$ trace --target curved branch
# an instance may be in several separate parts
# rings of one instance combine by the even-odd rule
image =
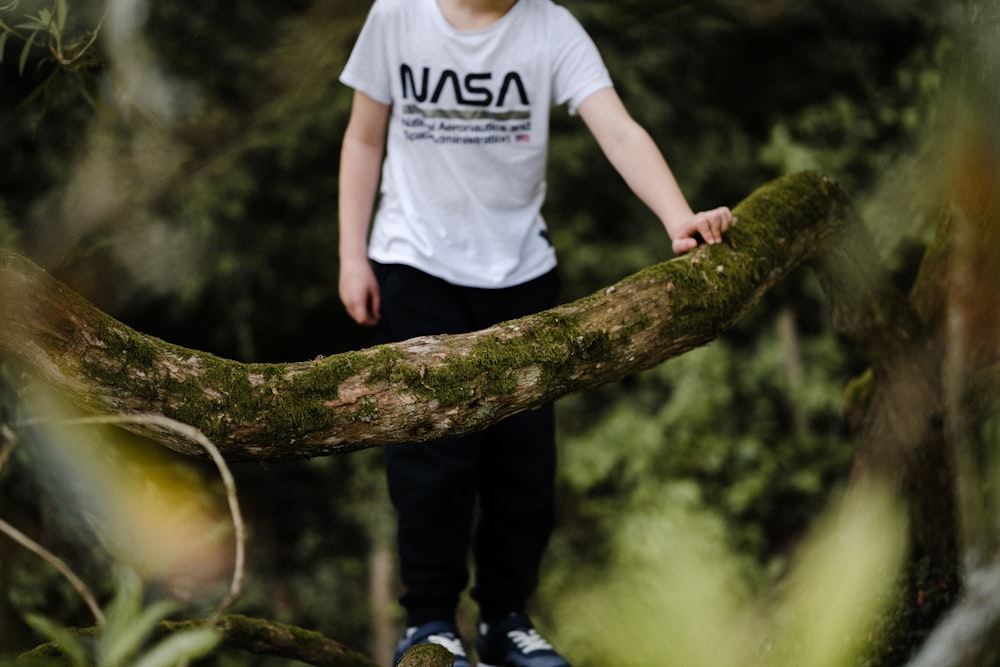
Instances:
[[[18,544],[34,554],[57,570],[71,585],[81,597],[97,622],[101,624],[104,620],[104,615],[94,597],[87,586],[70,568],[66,563],[37,542],[33,540],[4,520],[0,518],[0,534],[5,535]]]
[[[105,314],[21,256],[0,250],[0,292],[8,296],[0,305],[0,353],[18,362],[30,375],[67,395],[76,405],[95,414],[136,414],[156,412],[199,429],[230,459],[279,459],[311,457],[410,440],[421,441],[478,431],[514,413],[533,408],[564,395],[613,382],[709,342],[733,325],[764,293],[802,263],[848,215],[849,198],[835,183],[816,173],[806,172],[779,179],[757,190],[734,209],[740,223],[728,233],[725,242],[646,269],[598,293],[551,310],[469,334],[426,337],[303,362],[275,364],[245,364],[173,345],[135,331]],[[142,434],[183,453],[199,457],[201,449],[181,436],[152,427],[134,427]]]
[[[226,615],[205,623],[221,631],[223,646],[252,652],[256,654],[278,656],[301,661],[319,667],[375,667],[369,658],[317,632],[268,620],[236,615]],[[185,628],[186,623],[170,624],[166,625],[175,631]]]
[[[268,620],[236,615],[226,615],[214,619],[189,621],[163,621],[158,631],[164,635],[176,633],[195,628],[210,627],[220,631],[222,647],[263,655],[286,658],[318,667],[377,667],[369,658],[317,632]],[[33,658],[47,661],[58,660],[65,657],[58,645],[49,642],[21,655],[18,660],[29,660]],[[76,631],[83,635],[97,633],[97,627]]]
[[[212,613],[212,617],[218,617],[235,603],[242,594],[245,568],[246,530],[239,504],[234,478],[224,458],[216,446],[195,428],[164,416],[153,414],[140,414],[138,415],[118,415],[100,416],[70,420],[65,423],[72,425],[112,425],[119,426],[138,425],[148,427],[154,427],[179,434],[203,448],[216,467],[224,487],[233,525],[235,546],[234,563],[228,592]]]

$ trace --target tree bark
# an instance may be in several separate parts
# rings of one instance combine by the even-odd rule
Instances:
[[[868,374],[853,383],[846,408],[855,448],[853,476],[855,482],[869,477],[892,486],[908,506],[918,556],[928,556],[938,563],[955,563],[958,556],[956,517],[955,477],[944,429],[944,397],[942,393],[939,343],[904,293],[898,290],[885,272],[859,218],[844,222],[847,229],[814,258],[813,266],[829,299],[835,328],[859,348],[870,365]]]
[[[376,663],[364,655],[324,636],[320,633],[278,623],[273,621],[236,615],[229,615],[205,623],[222,631],[222,642],[224,646],[263,655],[279,656],[296,660],[318,667],[374,667]],[[183,629],[188,623],[168,624],[173,632]],[[192,622],[196,625],[202,622]]]
[[[788,275],[851,216],[849,199],[838,185],[816,173],[806,172],[779,179],[757,190],[734,210],[739,223],[726,235],[725,242],[646,269],[598,293],[557,308],[470,334],[426,337],[313,360],[276,364],[245,364],[173,345],[136,331],[106,315],[22,257],[0,250],[0,353],[87,412],[102,414],[159,413],[198,428],[231,460],[268,460],[318,456],[402,441],[423,441],[480,430],[514,413],[536,407],[564,395],[623,378],[713,340],[739,319],[768,289]],[[202,450],[174,434],[139,425],[139,433],[188,455],[201,456]]]
[[[996,288],[1000,259],[1000,135],[996,128],[995,103],[969,104],[958,120],[948,165],[951,170],[941,175],[951,187],[951,207],[934,245],[939,250],[926,261],[915,292],[939,345],[947,441],[956,480],[957,516],[960,523],[957,532],[965,580],[962,596],[932,633],[911,667],[989,667],[1000,662],[1000,537],[996,513],[998,494],[994,479],[1000,459],[996,426],[1000,403],[1000,298]],[[980,18],[978,46],[995,44],[993,37],[998,9],[987,3],[970,3],[971,16]],[[984,74],[998,70],[1000,58],[981,59]],[[978,83],[968,87],[990,97],[996,95],[995,87]],[[993,431],[982,424],[993,421]]]

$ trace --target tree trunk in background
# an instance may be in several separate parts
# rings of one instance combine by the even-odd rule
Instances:
[[[391,664],[399,634],[397,622],[396,565],[395,514],[384,493],[375,494],[369,524],[370,547],[369,552],[369,564],[370,654],[374,662],[381,665]]]
[[[999,498],[995,476],[1000,467],[1000,433],[996,427],[1000,414],[1000,387],[996,379],[1000,363],[1000,197],[1000,94],[995,86],[1000,68],[1000,6],[996,2],[968,1],[969,31],[962,36],[966,67],[959,91],[950,152],[938,167],[937,178],[950,186],[951,210],[935,244],[939,249],[921,275],[913,294],[943,350],[941,362],[947,437],[955,473],[960,546],[966,584],[962,597],[941,624],[936,627],[911,667],[989,667],[1000,663],[1000,529],[997,512]]]
[[[946,164],[952,207],[935,245],[946,250],[936,255],[921,276],[914,293],[941,346],[940,356],[947,441],[956,478],[957,516],[960,526],[957,535],[965,573],[965,592],[954,609],[934,631],[913,667],[990,667],[1000,662],[1000,535],[998,531],[996,475],[1000,461],[1000,439],[996,425],[1000,414],[1000,388],[996,380],[1000,367],[1000,163],[1000,134],[997,130],[995,111],[998,106],[972,102],[960,110],[953,149]],[[977,75],[999,72],[1000,59],[995,56],[972,78],[979,82],[969,89],[979,90],[983,80]],[[979,20],[1000,19],[1000,12],[995,3],[973,3],[980,6]],[[986,48],[996,49],[996,42],[980,34]],[[992,83],[983,94],[996,95]],[[990,31],[996,30],[996,22],[984,23]]]
[[[794,432],[798,438],[805,439],[809,434],[809,428],[806,409],[802,395],[805,373],[799,334],[794,311],[791,307],[785,306],[778,312],[776,324],[776,333],[783,352],[782,357],[792,412],[792,417]]]
[[[848,398],[847,413],[855,447],[854,482],[871,478],[892,484],[900,498],[907,499],[917,550],[937,562],[954,563],[957,557],[954,476],[944,432],[944,409],[940,378],[941,350],[936,347],[933,336],[904,295],[898,291],[883,270],[876,251],[856,219],[858,230],[840,235],[813,263],[830,301],[835,328],[857,346],[871,365],[869,374],[855,384]]]
[[[984,420],[997,413],[998,391],[995,376],[1000,364],[1000,192],[1000,135],[985,117],[969,115],[962,124],[953,166],[953,219],[948,240],[952,258],[946,263],[947,278],[935,287],[944,291],[943,319],[937,325],[946,344],[943,360],[943,376],[950,439],[955,450],[963,525],[963,551],[970,567],[984,566],[995,557],[998,547],[997,529],[988,515],[984,475],[997,460],[996,441],[989,448],[982,440],[981,427]]]

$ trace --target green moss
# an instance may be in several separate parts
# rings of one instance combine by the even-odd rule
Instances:
[[[160,625],[163,634],[180,632],[203,627],[215,627],[223,633],[223,645],[227,648],[249,651],[258,654],[295,659],[308,664],[334,665],[340,667],[376,667],[370,659],[315,631],[274,621],[238,615],[227,615],[213,621],[167,621]]]
[[[608,357],[612,353],[614,343],[607,331],[587,332],[574,325],[569,319],[549,311],[535,316],[534,321],[524,322],[519,336],[502,339],[498,337],[477,339],[468,354],[452,356],[443,365],[432,368],[417,368],[402,362],[402,354],[386,350],[368,365],[369,381],[385,380],[403,384],[416,395],[434,398],[444,405],[460,404],[476,396],[496,396],[511,392],[516,388],[516,370],[537,364],[542,368],[543,379],[556,376],[574,357],[594,361]]]
[[[120,393],[112,396],[119,406],[140,405],[142,410],[155,410],[181,422],[197,426],[208,438],[215,440],[227,434],[233,424],[252,424],[265,412],[268,417],[268,430],[276,437],[304,429],[320,430],[335,418],[322,404],[337,397],[338,389],[344,380],[369,370],[369,380],[376,380],[391,374],[402,353],[388,348],[379,348],[372,354],[353,352],[320,359],[308,364],[244,364],[173,345],[139,333],[105,315],[97,335],[101,349],[99,354],[81,355],[81,372],[90,377],[93,384]],[[378,416],[374,401],[362,405],[353,418],[364,421],[376,420]],[[108,409],[103,403],[98,409]]]
[[[102,353],[106,358],[116,360],[122,367],[145,371],[151,370],[159,355],[157,348],[157,339],[147,337],[119,323],[108,317],[99,328],[99,339],[105,348]]]
[[[419,395],[427,393],[429,390],[424,383],[424,373],[418,368],[404,362],[406,357],[403,352],[397,348],[386,346],[376,348],[366,364],[367,380],[368,384],[375,384],[381,382],[405,386],[413,393]]]
[[[367,362],[367,366],[369,382],[386,381],[393,382],[399,380],[395,375],[398,369],[397,363],[404,358],[403,353],[398,349],[387,346],[381,346],[374,349]]]
[[[733,211],[739,222],[753,223],[749,225],[738,223],[727,237],[732,243],[734,249],[740,252],[744,270],[751,269],[745,279],[752,284],[759,283],[767,266],[763,258],[776,255],[764,251],[772,247],[786,245],[792,241],[797,231],[796,227],[809,225],[822,220],[837,220],[840,216],[839,211],[850,206],[849,199],[844,191],[830,179],[816,172],[801,172],[782,177],[760,187]]]
[[[867,406],[870,401],[875,389],[874,374],[873,370],[869,368],[859,375],[849,381],[845,391],[845,406],[848,408],[861,409]]]
[[[319,396],[326,398],[336,398],[339,386],[346,380],[356,375],[370,365],[369,357],[359,352],[349,352],[329,357],[325,357],[312,363],[308,368],[296,373],[290,383],[296,385],[296,391],[306,395]],[[286,364],[271,365],[285,373],[291,366]],[[275,381],[274,385],[282,382]]]
[[[399,664],[400,667],[446,667],[454,665],[455,660],[454,655],[449,652],[447,648],[438,644],[432,643],[426,643],[413,646],[403,655]]]
[[[63,667],[61,666],[72,667],[75,663],[56,642],[47,642],[19,655],[15,661],[15,665],[25,667]],[[88,628],[64,628],[70,635],[85,638],[90,642],[99,637],[101,631],[97,626]]]
[[[757,189],[739,205],[734,213],[738,218],[759,221],[770,219],[781,220],[801,220],[807,223],[828,217],[832,204],[841,205],[846,201],[846,194],[830,180],[817,172],[806,171],[785,176],[774,180]],[[777,231],[782,232],[790,231],[780,226]],[[770,241],[781,240],[777,238],[765,239]]]

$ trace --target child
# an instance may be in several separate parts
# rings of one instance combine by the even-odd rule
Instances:
[[[728,207],[693,214],[657,146],[623,107],[595,45],[572,15],[549,0],[376,0],[340,80],[354,90],[353,108],[343,142],[340,172],[340,294],[347,311],[359,324],[376,326],[379,342],[477,330],[555,306],[558,287],[556,260],[542,216],[550,107],[564,104],[581,117],[618,173],[664,224],[677,254],[692,250],[699,242],[718,243],[733,221]],[[398,538],[407,626],[396,656],[418,642],[442,642],[456,655],[456,667],[469,665],[455,622],[456,608],[468,580],[467,558],[471,547],[477,578],[472,593],[481,613],[476,642],[480,665],[514,667],[570,667],[539,635],[526,614],[527,601],[537,586],[539,563],[552,530],[555,470],[554,420],[552,405],[514,416],[475,436],[387,447],[386,461],[390,495],[398,513]],[[379,204],[369,236],[369,227],[378,193]]]

